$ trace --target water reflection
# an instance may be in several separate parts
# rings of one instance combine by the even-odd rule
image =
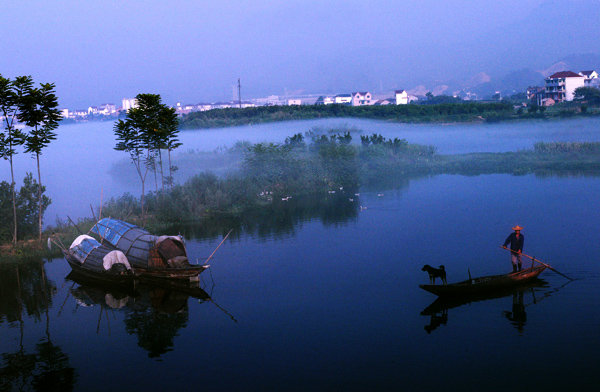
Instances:
[[[286,200],[274,200],[261,209],[253,210],[237,218],[218,217],[213,220],[204,222],[200,225],[196,224],[183,224],[170,227],[167,231],[172,232],[179,232],[191,239],[214,239],[222,236],[233,228],[230,238],[239,238],[248,234],[257,236],[261,238],[272,237],[276,238],[292,236],[301,228],[302,224],[314,220],[319,220],[325,227],[336,227],[357,219],[360,209],[360,197],[356,196],[357,190],[337,189],[326,194],[313,194],[292,197]]]
[[[87,278],[75,273],[71,272],[66,279],[74,282],[69,292],[76,300],[78,307],[90,308],[94,307],[98,309],[97,333],[105,330],[110,337],[111,331],[109,312],[123,312],[124,318],[125,332],[138,337],[138,346],[146,350],[150,358],[157,358],[166,353],[173,350],[175,337],[188,325],[189,319],[188,299],[191,297],[203,302],[212,300],[209,294],[196,284],[179,284],[171,282],[151,284],[112,285]]]
[[[525,285],[521,285],[487,294],[453,297],[446,298],[439,297],[420,313],[424,316],[430,316],[430,323],[424,327],[425,331],[429,334],[440,326],[446,326],[448,322],[448,310],[473,303],[504,298],[510,298],[511,310],[502,312],[503,316],[518,330],[519,334],[523,334],[527,319],[525,310],[526,306],[532,305],[537,303],[536,290],[547,289],[549,286],[545,280],[537,279]],[[531,302],[525,306],[525,297],[531,295]]]
[[[19,322],[20,331],[19,350],[2,354],[2,367],[0,367],[0,390],[5,391],[33,389],[37,391],[48,390],[73,391],[77,377],[76,370],[70,365],[68,356],[64,353],[61,347],[53,343],[50,336],[50,323],[49,310],[52,305],[52,299],[57,291],[56,284],[47,278],[43,259],[12,267],[3,267],[0,271],[0,322]],[[23,313],[32,318],[38,323],[44,314],[46,323],[45,336],[36,344],[33,352],[29,354],[25,348],[24,341],[25,330]]]
[[[52,305],[52,301],[57,289],[55,283],[49,280],[46,275],[44,267],[44,261],[40,259],[39,261],[34,261],[13,266],[5,266],[0,269],[0,324],[4,321],[14,322],[23,320],[23,311],[27,316],[35,318],[38,322]]]

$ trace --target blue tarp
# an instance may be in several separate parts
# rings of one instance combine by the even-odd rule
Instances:
[[[128,231],[133,228],[137,228],[138,227],[127,222],[121,221],[116,219],[108,218],[104,218],[97,223],[92,229],[91,231],[97,234],[115,246],[124,234]]]
[[[75,246],[72,250],[73,252],[78,258],[82,263],[86,260],[90,253],[95,249],[101,246],[99,242],[92,238],[85,238],[79,245]]]

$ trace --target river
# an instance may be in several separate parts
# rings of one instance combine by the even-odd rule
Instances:
[[[149,391],[195,389],[217,391],[407,390],[418,391],[595,390],[600,384],[595,373],[600,361],[600,341],[596,337],[600,314],[596,290],[599,283],[600,177],[567,177],[497,174],[474,176],[444,175],[410,180],[403,188],[346,195],[338,192],[320,206],[305,207],[300,197],[280,204],[281,220],[256,225],[254,229],[235,233],[217,252],[200,284],[204,291],[184,292],[157,287],[140,287],[133,293],[71,280],[67,263],[62,258],[18,267],[3,265],[0,275],[0,390],[17,390],[59,386],[64,390],[91,391],[108,390]],[[108,174],[111,165],[123,158],[107,140],[111,127],[106,124],[89,124],[61,130],[59,141],[72,150],[45,153],[49,195],[58,203],[54,213],[85,216],[86,208],[74,208],[75,201],[88,204],[129,189]],[[477,151],[509,151],[531,147],[535,141],[598,141],[600,126],[596,120],[492,125],[419,126],[348,120],[346,124],[412,142],[436,145],[443,154]],[[575,280],[545,270],[537,284],[495,297],[436,307],[435,296],[417,287],[428,280],[423,264],[445,265],[449,282],[510,271],[509,255],[499,247],[516,223],[524,227],[525,251]],[[214,148],[240,140],[281,142],[285,137],[314,126],[335,126],[340,123],[329,120],[181,133],[184,148]],[[202,228],[181,228],[188,239],[188,254],[202,262],[216,247],[223,237],[202,235]],[[72,209],[59,199],[68,196]],[[85,129],[91,134],[83,136],[75,129]],[[61,183],[59,171],[71,182]],[[89,148],[84,155],[77,148]]]

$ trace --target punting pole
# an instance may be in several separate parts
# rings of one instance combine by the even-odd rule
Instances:
[[[545,263],[542,262],[534,257],[530,256],[529,255],[512,250],[504,246],[501,246],[501,248],[508,250],[513,253],[520,254],[533,260],[533,261],[545,266],[551,270],[564,277],[572,281],[575,280],[558,271],[549,265]]]
[[[219,248],[225,241],[231,233],[234,230],[232,229],[231,229],[221,242],[209,257],[203,264],[203,265],[207,263],[213,256]]]

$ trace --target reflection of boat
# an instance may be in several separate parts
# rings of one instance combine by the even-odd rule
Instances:
[[[181,283],[175,282],[141,283],[134,285],[119,284],[111,281],[107,282],[101,281],[94,276],[83,275],[74,270],[67,275],[66,279],[76,283],[78,287],[70,289],[71,294],[76,298],[79,305],[87,306],[100,305],[114,309],[127,308],[153,307],[162,310],[157,304],[165,303],[164,299],[178,298],[179,302],[186,303],[189,297],[195,298],[201,301],[211,301],[211,296],[196,283]]]
[[[182,236],[156,236],[141,228],[130,223],[111,218],[103,218],[90,231],[99,235],[106,246],[122,251],[132,265],[135,274],[145,279],[168,279],[197,281],[199,274],[209,267],[208,265],[191,265],[188,260],[186,248]]]
[[[535,279],[546,269],[545,265],[516,272],[499,275],[488,276],[470,279],[456,283],[444,285],[418,285],[423,289],[439,296],[461,296],[481,293],[492,292],[528,282]]]
[[[513,306],[511,312],[503,311],[503,315],[507,318],[522,332],[526,321],[525,306],[523,303],[524,293],[531,289],[534,296],[534,304],[535,298],[534,288],[547,287],[547,283],[540,279],[535,278],[524,283],[505,287],[488,292],[476,292],[471,294],[454,296],[440,296],[426,308],[421,313],[421,315],[431,317],[429,324],[424,327],[426,332],[430,333],[438,327],[447,325],[448,321],[448,310],[476,302],[492,300],[513,296]]]
[[[109,248],[101,244],[92,237],[85,235],[81,235],[74,240],[69,249],[63,250],[65,257],[72,269],[78,273],[98,279],[117,282],[133,281],[134,275],[130,265],[125,255],[121,251]]]
[[[475,302],[497,299],[505,297],[534,288],[547,286],[547,283],[543,280],[535,278],[529,281],[489,292],[477,292],[470,295],[452,296],[440,296],[426,308],[421,313],[421,315],[432,315]]]

